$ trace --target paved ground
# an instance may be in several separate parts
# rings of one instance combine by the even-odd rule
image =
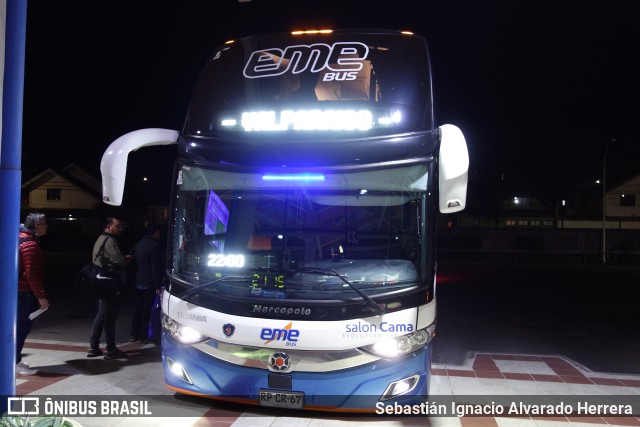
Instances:
[[[441,351],[432,368],[432,401],[454,400],[458,403],[470,402],[477,398],[528,404],[534,408],[542,397],[556,403],[574,403],[577,398],[594,405],[614,399],[629,399],[633,405],[633,416],[610,416],[600,413],[579,417],[571,415],[544,416],[519,413],[508,417],[503,414],[457,417],[449,408],[445,416],[393,417],[386,415],[360,416],[286,411],[244,406],[176,395],[164,386],[159,347],[128,343],[131,299],[125,299],[116,331],[121,348],[130,356],[124,360],[87,359],[86,352],[96,302],[76,296],[60,287],[50,295],[51,308],[36,321],[25,347],[24,360],[41,371],[37,376],[16,378],[17,395],[28,397],[119,399],[126,398],[147,401],[156,416],[138,417],[73,417],[84,427],[139,426],[254,426],[258,427],[379,425],[384,426],[514,426],[532,427],[614,425],[640,426],[640,376],[631,371],[598,369],[549,350],[565,348],[550,345],[549,336],[554,335],[559,342],[562,336],[574,337],[563,330],[561,335],[547,328],[535,334],[528,332],[522,311],[500,316],[494,309],[490,314],[478,307],[478,293],[460,289],[448,296],[446,289],[447,283],[443,279],[440,307],[458,306],[459,312],[469,314],[461,328],[451,310],[438,319],[443,333],[435,337]],[[627,360],[632,359],[637,338],[636,317],[604,316],[614,321],[605,328],[595,329],[596,319],[588,325],[592,344],[600,342],[593,333],[606,333],[614,326],[627,326],[626,338],[615,337],[620,346],[603,346],[608,358],[623,360],[615,349],[625,345]],[[491,342],[485,334],[480,341],[469,330],[474,318],[478,332],[490,324],[492,334],[503,338]],[[578,308],[559,303],[557,313],[574,313]],[[584,339],[565,339],[574,348],[584,348]],[[542,316],[534,312],[536,321],[561,318],[546,313]],[[623,303],[615,306],[616,311],[635,303],[625,297]],[[501,323],[515,323],[500,333],[498,328]],[[623,283],[637,283],[633,275]],[[604,312],[595,310],[599,318]],[[497,300],[497,307],[505,302]]]
[[[495,354],[479,353],[460,366],[433,365],[432,392],[435,401],[455,400],[458,404],[468,402],[475,397],[487,402],[506,400],[508,405],[515,403],[535,404],[536,399],[547,398],[555,404],[570,404],[577,409],[577,400],[597,405],[617,396],[625,402],[631,401],[634,416],[610,416],[597,413],[589,416],[542,416],[517,414],[510,416],[449,416],[394,417],[386,415],[356,416],[263,409],[175,395],[163,385],[159,347],[124,342],[120,347],[128,353],[128,359],[110,361],[86,358],[86,344],[30,339],[26,343],[24,359],[40,370],[39,375],[16,378],[17,395],[44,398],[51,397],[59,398],[70,397],[114,398],[131,397],[151,402],[151,413],[159,413],[162,417],[70,417],[85,427],[138,426],[250,426],[263,427],[308,426],[312,427],[365,425],[394,426],[547,426],[625,425],[640,426],[640,376],[628,375],[615,375],[589,371],[560,356]],[[447,404],[445,415],[451,415],[453,409]]]

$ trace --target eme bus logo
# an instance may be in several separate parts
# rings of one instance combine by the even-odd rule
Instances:
[[[296,346],[298,339],[300,335],[300,331],[292,328],[292,321],[283,328],[262,328],[260,338],[266,341],[264,343],[265,345],[274,341],[284,341],[286,346]]]
[[[321,43],[309,45],[303,45],[289,46],[284,49],[276,48],[263,49],[253,52],[246,64],[243,73],[245,77],[250,79],[282,75],[290,71],[293,75],[308,71],[315,73],[325,70],[332,71],[331,75],[336,76],[335,80],[354,80],[357,76],[357,72],[363,68],[363,62],[369,53],[369,48],[366,44],[358,42],[337,42],[332,45]],[[339,77],[340,72],[344,73],[343,77]]]

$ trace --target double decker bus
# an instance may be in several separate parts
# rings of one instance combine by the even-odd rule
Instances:
[[[162,303],[162,362],[166,386],[179,393],[272,407],[340,411],[370,411],[380,404],[423,402],[429,391],[432,343],[436,319],[435,221],[437,213],[456,213],[465,207],[469,157],[463,133],[454,125],[435,125],[429,55],[425,38],[404,31],[302,31],[248,37],[229,42],[214,50],[197,83],[182,130],[146,129],[126,133],[111,144],[102,158],[103,200],[116,206],[122,203],[128,153],[141,147],[173,144],[177,145],[168,231],[168,284]]]

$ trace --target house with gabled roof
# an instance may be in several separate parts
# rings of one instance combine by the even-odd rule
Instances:
[[[606,191],[606,215],[614,219],[624,220],[636,222],[640,219],[640,174],[621,183]]]
[[[586,181],[573,188],[569,192],[568,206],[565,212],[564,219],[560,224],[561,228],[603,228],[605,217],[603,217],[603,205],[606,211],[606,229],[640,229],[640,174],[622,181],[615,182],[611,186],[607,185],[606,194],[603,194],[601,181],[590,182]]]
[[[89,253],[96,237],[102,230],[102,222],[106,217],[114,215],[120,217],[126,226],[121,241],[122,247],[128,248],[142,236],[147,221],[153,221],[159,224],[166,224],[169,208],[163,205],[110,207],[102,203],[101,180],[74,164],[70,164],[60,170],[49,168],[34,176],[22,184],[21,201],[21,221],[28,212],[38,211],[46,214],[49,226],[45,242],[50,250],[74,250],[81,248]]]
[[[71,164],[59,171],[49,168],[38,174],[22,184],[21,205],[23,209],[36,210],[63,210],[67,211],[92,210],[101,202],[101,181],[91,175],[74,164]]]

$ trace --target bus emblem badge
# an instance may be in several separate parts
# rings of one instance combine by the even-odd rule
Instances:
[[[224,333],[226,337],[230,337],[234,334],[235,330],[235,326],[232,324],[228,323],[223,325],[223,333]]]
[[[272,354],[269,360],[269,364],[272,369],[276,371],[286,371],[290,366],[290,357],[285,353],[281,352],[277,352]]]

